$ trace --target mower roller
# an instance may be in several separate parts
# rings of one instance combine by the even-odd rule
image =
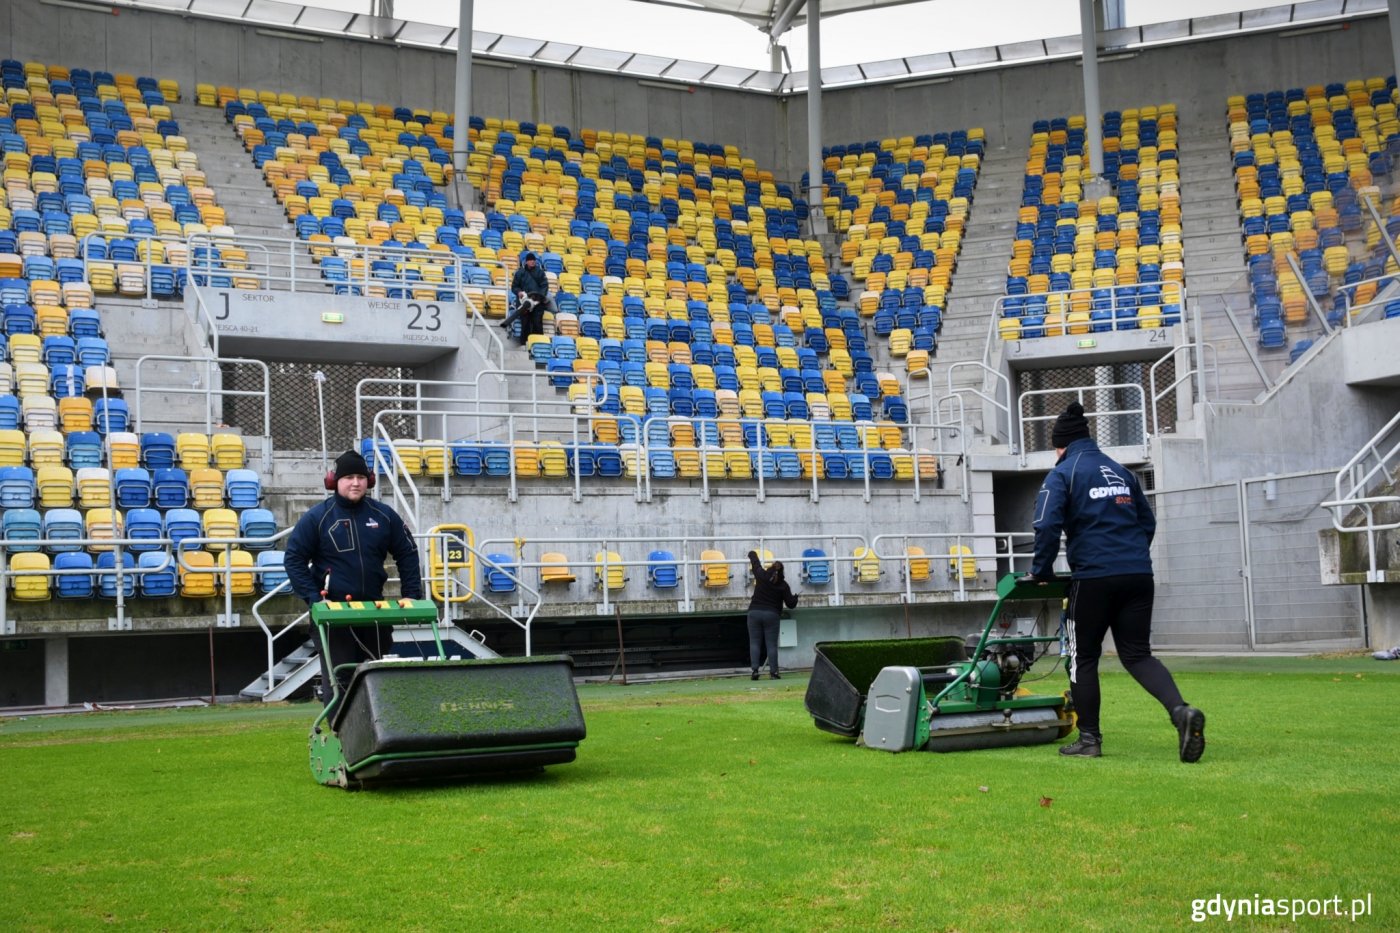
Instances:
[[[894,752],[912,750],[957,751],[1044,744],[1068,735],[1075,725],[1067,694],[1034,694],[1021,683],[1037,657],[1037,646],[1058,642],[1059,635],[995,634],[1008,604],[1018,602],[1054,603],[1056,619],[1067,588],[1065,581],[1044,583],[1007,574],[998,582],[997,600],[980,635],[970,635],[967,639],[929,638],[818,643],[817,658],[804,703],[819,729],[858,739],[858,745]]]
[[[405,600],[372,602],[323,602],[312,605],[311,617],[321,651],[326,652],[331,627],[374,624],[430,624],[438,653],[431,659],[387,659],[340,666],[336,669],[354,668],[347,688],[342,692],[336,677],[332,677],[333,698],[313,722],[309,738],[312,777],[324,785],[354,788],[417,780],[449,780],[485,774],[524,771],[575,760],[578,743],[585,737],[585,725],[572,678],[572,660],[566,656],[447,659],[438,626],[438,609],[431,600]]]

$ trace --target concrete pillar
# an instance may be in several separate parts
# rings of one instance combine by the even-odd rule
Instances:
[[[470,183],[466,181],[467,153],[471,96],[472,39],[474,15],[474,0],[459,0],[458,51],[456,61],[454,100],[454,133],[453,150],[454,170],[460,178],[459,184],[464,186],[462,202],[465,207],[472,203],[472,192]]]
[[[1086,140],[1089,158],[1089,170],[1096,180],[1103,172],[1102,118],[1097,67],[1097,36],[1095,18],[1094,0],[1079,0],[1081,18],[1082,56],[1086,128]]]
[[[44,639],[45,661],[45,696],[44,705],[52,707],[66,706],[70,703],[69,686],[69,638],[65,636],[54,636]]]
[[[820,0],[807,0],[808,80],[807,110],[808,114],[808,145],[809,179],[808,200],[810,208],[811,230],[814,236],[825,234],[827,230],[823,207],[824,189],[822,170],[821,142],[822,136],[820,41]]]

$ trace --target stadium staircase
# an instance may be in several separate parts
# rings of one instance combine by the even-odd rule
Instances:
[[[269,237],[294,240],[296,235],[282,208],[277,204],[261,173],[251,160],[219,108],[203,107],[187,102],[172,106],[172,111],[193,149],[201,154],[210,185],[218,192],[229,222],[241,236]]]
[[[995,301],[1004,294],[1008,259],[1008,246],[1013,236],[1020,204],[1024,158],[1024,141],[1018,140],[1011,146],[988,147],[983,161],[974,203],[938,345],[938,354],[930,369],[935,397],[948,392],[948,367],[954,362],[982,360],[986,351],[990,320]],[[982,379],[977,368],[963,367],[954,374],[954,389],[981,388]],[[982,429],[982,407],[969,402],[966,408],[970,428]]]

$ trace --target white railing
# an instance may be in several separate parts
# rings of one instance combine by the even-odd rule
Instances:
[[[1054,421],[1060,413],[1034,415],[1027,410],[1038,397],[1073,395],[1083,405],[1087,395],[1097,395],[1100,401],[1111,397],[1111,393],[1120,392],[1137,397],[1137,405],[1124,408],[1111,407],[1114,403],[1110,400],[1107,407],[1086,406],[1085,419],[1092,419],[1090,431],[1093,436],[1106,436],[1110,439],[1101,446],[1123,446],[1140,442],[1144,459],[1150,454],[1150,436],[1146,407],[1146,391],[1142,385],[1134,383],[1112,384],[1026,391],[1019,398],[1019,421],[1022,426]],[[1127,444],[1114,443],[1117,435],[1138,433],[1140,439],[1128,437]],[[1129,418],[1130,430],[1123,430],[1121,424],[1105,420],[1119,417]],[[1021,454],[1021,465],[1026,466],[1029,442],[1024,442]]]
[[[1042,322],[1047,336],[1076,336],[1105,332],[1152,330],[1178,326],[1186,322],[1187,290],[1182,282],[1157,282],[1099,287],[1087,287],[1031,294],[1000,296],[994,303],[988,342],[999,339],[999,322],[1007,317],[1005,309],[1008,303],[1045,303],[1044,311],[1032,316],[1042,317],[1052,314],[1061,315],[1058,323]],[[1137,293],[1140,289],[1153,287],[1174,292],[1176,301],[1158,303],[1157,325],[1143,328],[1136,313],[1141,308]],[[1107,308],[1093,307],[1089,314],[1101,310],[1109,312],[1110,317],[1097,319],[1090,318],[1072,325],[1084,329],[1071,332],[1068,318],[1075,296],[1089,296],[1092,306],[1105,294],[1108,299]],[[1120,310],[1135,312],[1131,315],[1119,316]],[[1012,316],[1018,320],[1024,320],[1026,314]],[[984,357],[984,362],[990,362],[990,350]],[[1058,329],[1058,334],[1049,334],[1051,327]],[[1034,341],[1044,337],[1031,337],[1026,339]]]
[[[1400,491],[1396,491],[1396,480],[1400,470],[1400,413],[1396,413],[1338,472],[1335,479],[1333,499],[1321,504],[1331,511],[1333,526],[1340,534],[1366,534],[1369,555],[1368,582],[1384,582],[1384,574],[1379,567],[1377,549],[1379,533],[1400,528]],[[1385,509],[1396,517],[1391,520],[1377,520],[1377,509]],[[1349,516],[1360,519],[1354,523],[1348,523]]]
[[[262,464],[271,464],[272,441],[271,433],[270,373],[265,361],[245,358],[193,357],[166,355],[146,355],[138,358],[136,365],[136,379],[131,417],[135,433],[140,434],[147,426],[147,420],[143,420],[143,400],[147,393],[160,395],[195,396],[204,398],[204,432],[209,435],[223,422],[221,414],[217,421],[215,413],[215,399],[245,397],[262,399],[262,433],[260,439]],[[146,371],[151,363],[172,363],[203,367],[202,387],[198,384],[152,384],[147,380]],[[254,367],[261,373],[262,389],[232,389],[223,387],[218,367],[225,364]],[[159,425],[167,422],[153,421]]]
[[[1183,384],[1188,384],[1193,378],[1200,377],[1206,368],[1203,358],[1204,354],[1196,353],[1197,344],[1184,344],[1176,347],[1168,354],[1155,361],[1149,369],[1149,390],[1152,434],[1156,436],[1162,433],[1157,414],[1160,401]],[[1184,370],[1178,369],[1173,380],[1159,391],[1157,387],[1158,370],[1169,361],[1175,361],[1184,354],[1188,367]],[[1219,396],[1219,376],[1218,355],[1213,344],[1201,342],[1200,348],[1207,351],[1216,360],[1216,364],[1211,370],[1215,378],[1215,396]],[[1204,379],[1198,380],[1203,385]]]
[[[290,529],[284,529],[273,536],[262,538],[237,537],[229,538],[190,537],[182,539],[178,545],[170,538],[87,537],[71,538],[0,539],[0,634],[15,634],[8,606],[16,578],[86,576],[92,579],[94,592],[100,592],[103,578],[113,578],[115,617],[109,619],[108,628],[114,631],[130,631],[133,625],[126,609],[128,578],[133,588],[147,574],[176,572],[178,594],[180,569],[192,574],[215,577],[223,611],[214,615],[217,627],[237,627],[240,617],[233,611],[234,589],[230,582],[233,575],[259,576],[267,567],[232,565],[231,555],[236,549],[254,553],[271,548],[290,533]],[[52,554],[78,550],[93,554],[110,551],[115,555],[112,568],[16,569],[11,566],[12,554],[45,550],[56,547],[62,549]],[[124,555],[134,555],[162,549],[166,560],[154,567],[124,566]],[[223,555],[223,566],[216,559],[214,566],[194,566],[185,559],[191,550]],[[63,599],[51,595],[50,601]]]
[[[965,573],[965,561],[972,561],[975,567],[991,561],[1005,564],[1005,570],[999,567],[993,578],[999,579],[1007,572],[1018,572],[1021,565],[1029,573],[1032,556],[1030,552],[1016,553],[1017,541],[1033,543],[1034,534],[1030,532],[996,532],[976,535],[959,532],[934,533],[932,532],[880,534],[872,539],[872,549],[880,560],[899,564],[904,588],[901,597],[906,604],[915,600],[913,564],[922,561],[927,569],[925,579],[933,579],[933,566],[947,566],[946,579],[958,602],[967,600],[969,592],[968,581],[977,582],[976,574]],[[920,542],[935,544],[941,551],[911,552],[911,547],[923,548]],[[991,551],[982,550],[989,543],[993,546]]]

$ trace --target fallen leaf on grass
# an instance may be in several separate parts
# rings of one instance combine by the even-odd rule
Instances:
[[[1039,805],[1044,808],[1050,808],[1054,798],[1046,796],[1041,796],[1039,799]]]
[[[978,788],[979,792],[985,793],[989,793],[989,786],[983,785]]]

